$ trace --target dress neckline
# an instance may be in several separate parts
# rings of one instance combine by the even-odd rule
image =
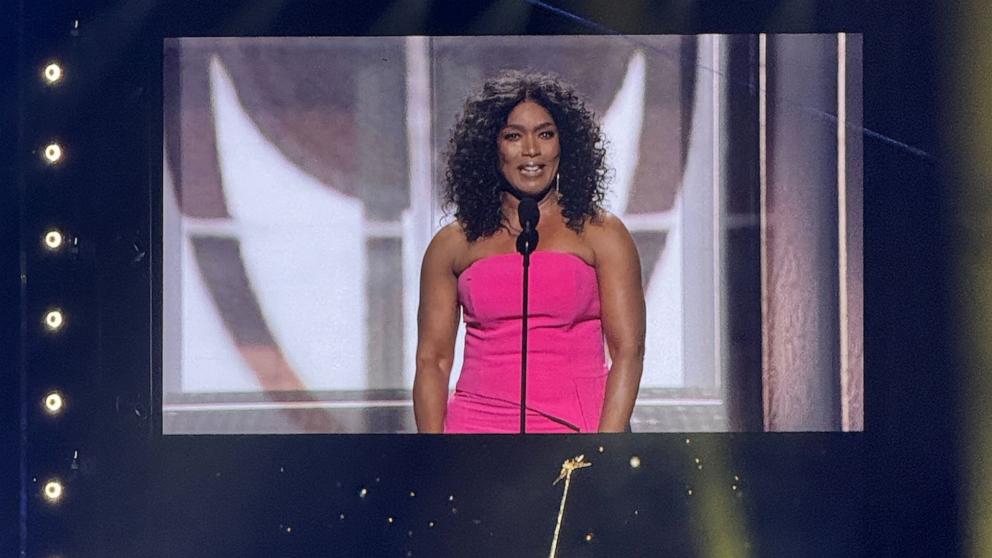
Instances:
[[[537,255],[550,255],[563,256],[577,260],[590,269],[594,269],[594,266],[590,264],[578,255],[571,252],[548,250],[537,250],[531,254],[531,258]],[[466,267],[462,271],[458,276],[460,278],[479,263],[488,260],[493,260],[499,258],[504,258],[508,256],[516,256],[522,258],[522,255],[517,252],[507,252],[505,253],[491,254],[475,260]]]

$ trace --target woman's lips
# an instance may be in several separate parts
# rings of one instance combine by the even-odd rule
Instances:
[[[521,173],[525,176],[535,177],[541,175],[543,171],[545,165],[541,164],[529,164],[518,167]]]

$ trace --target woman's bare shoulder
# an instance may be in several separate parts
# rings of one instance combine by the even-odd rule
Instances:
[[[454,269],[454,262],[468,249],[468,242],[461,224],[455,221],[437,231],[428,246],[424,258],[425,264],[442,265]]]
[[[595,218],[588,220],[584,227],[583,235],[588,246],[595,252],[597,260],[603,255],[620,254],[633,252],[637,253],[632,236],[620,218],[605,210],[601,210]]]
[[[468,247],[468,242],[463,227],[458,221],[454,221],[440,228],[432,239],[431,243],[447,249],[461,247]]]
[[[594,218],[588,219],[584,226],[583,234],[590,243],[607,243],[622,242],[630,237],[630,233],[620,218],[608,211],[604,210],[600,210]]]

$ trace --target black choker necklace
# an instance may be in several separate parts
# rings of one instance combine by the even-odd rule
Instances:
[[[555,183],[551,183],[543,190],[534,194],[524,192],[520,190],[508,183],[503,183],[503,190],[519,201],[524,198],[530,198],[539,203],[543,201],[555,187]]]

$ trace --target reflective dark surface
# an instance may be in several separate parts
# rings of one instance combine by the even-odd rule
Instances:
[[[551,486],[563,460],[583,453],[594,465],[574,477],[560,541],[560,556],[949,556],[959,554],[959,490],[954,391],[958,380],[948,296],[948,202],[939,180],[936,22],[922,3],[866,9],[859,4],[785,2],[765,8],[669,4],[653,8],[618,10],[609,3],[583,4],[578,13],[587,23],[541,5],[498,3],[490,11],[455,2],[355,6],[349,3],[281,7],[172,5],[138,2],[34,2],[2,7],[3,112],[2,261],[2,425],[0,554],[36,556],[387,556],[544,555],[550,547],[562,486]],[[158,300],[158,226],[149,201],[161,184],[161,57],[163,36],[380,34],[599,33],[606,28],[629,33],[864,31],[865,93],[865,257],[866,432],[860,434],[630,435],[568,437],[260,436],[161,437],[154,340],[162,333],[151,317]],[[77,247],[51,258],[38,241],[53,222],[79,239]],[[48,89],[37,75],[51,56],[66,62],[66,82]],[[66,143],[66,159],[55,169],[41,162],[38,150],[53,136]],[[66,411],[55,420],[43,413],[39,401],[54,387],[66,394]],[[41,316],[55,304],[64,310],[67,322],[56,336],[45,330]],[[41,486],[58,476],[66,488],[56,506],[45,501]]]

